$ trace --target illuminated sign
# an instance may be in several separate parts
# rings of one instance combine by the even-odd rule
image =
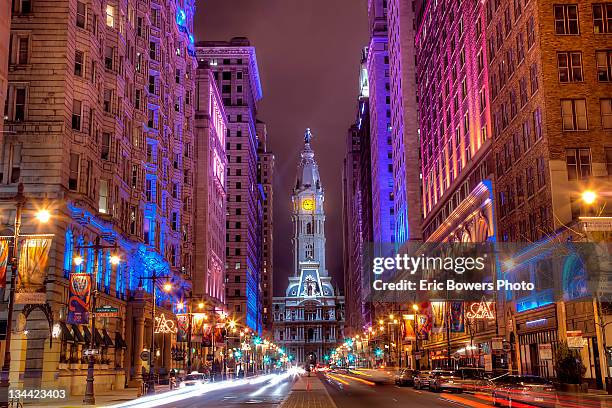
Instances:
[[[494,302],[483,301],[479,303],[472,303],[470,306],[468,311],[466,311],[466,319],[495,319]]]
[[[162,314],[158,317],[155,317],[155,328],[154,332],[163,334],[172,333],[177,333],[177,328],[174,321],[166,319],[164,314]]]

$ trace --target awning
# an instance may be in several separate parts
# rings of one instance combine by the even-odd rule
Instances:
[[[115,332],[115,348],[120,348],[127,349],[127,345],[126,343],[119,332]]]
[[[75,341],[79,343],[86,343],[85,339],[81,331],[78,326],[79,325],[73,324],[72,325],[72,332],[74,336]]]
[[[97,328],[95,330],[95,346],[97,346],[97,347],[105,345],[104,342],[103,338],[101,334]]]
[[[103,343],[108,347],[114,347],[113,341],[112,340],[109,335],[106,329],[103,329],[102,331]]]
[[[65,322],[59,322],[59,323],[61,331],[61,339],[67,342],[73,342],[76,340],[70,331]]]

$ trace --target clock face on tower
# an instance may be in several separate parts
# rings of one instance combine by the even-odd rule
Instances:
[[[304,200],[303,198],[301,205],[302,205],[302,209],[306,211],[313,211],[315,208],[315,203],[314,199],[310,198],[305,198]]]

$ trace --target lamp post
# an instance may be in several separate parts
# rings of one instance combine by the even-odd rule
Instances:
[[[8,407],[8,398],[10,383],[9,375],[10,373],[10,364],[11,360],[10,349],[15,296],[15,289],[18,272],[18,243],[20,236],[20,232],[22,221],[22,215],[27,199],[23,193],[24,187],[22,183],[19,183],[17,193],[12,199],[16,204],[13,235],[13,245],[11,253],[11,268],[9,296],[7,308],[7,316],[5,342],[4,362],[1,370],[0,387],[0,407]],[[36,219],[41,223],[47,223],[51,216],[49,210],[41,209],[35,215]]]
[[[415,365],[415,369],[418,370],[420,365],[419,362],[420,359],[417,359],[418,347],[418,338],[419,334],[418,329],[418,318],[417,314],[419,309],[419,307],[417,304],[413,304],[412,307],[414,314],[414,324],[415,344],[414,355]]]
[[[99,255],[101,250],[106,249],[112,249],[117,250],[117,244],[111,245],[102,245],[100,237],[97,236],[93,245],[75,246],[75,249],[94,249],[94,268],[92,268],[92,274],[90,283],[92,296],[91,309],[89,352],[85,394],[82,402],[87,405],[95,405],[94,377],[95,361],[94,349],[95,347],[95,333],[96,329],[95,322],[95,313],[98,289],[97,288],[96,279],[99,269]],[[116,254],[111,256],[111,264],[116,265],[121,261]],[[79,256],[74,259],[74,263],[78,266],[83,263],[83,258]]]
[[[155,351],[155,340],[154,336],[155,332],[156,303],[156,291],[157,281],[163,279],[170,279],[170,276],[157,275],[155,269],[150,277],[141,277],[140,280],[152,280],[152,311],[151,334],[151,349],[149,352],[149,368],[148,379],[147,394],[155,394],[155,381],[154,377],[155,359],[154,355]],[[163,288],[165,292],[169,292],[171,289],[170,283],[166,283]]]

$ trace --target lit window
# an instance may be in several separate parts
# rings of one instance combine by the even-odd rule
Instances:
[[[566,99],[561,101],[563,130],[587,130],[587,124],[586,99]]]
[[[114,7],[110,5],[107,5],[106,8],[106,25],[110,27],[114,27]]]

